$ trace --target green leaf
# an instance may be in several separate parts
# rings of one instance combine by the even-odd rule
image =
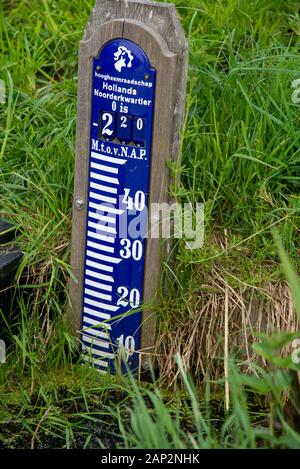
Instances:
[[[259,377],[257,377],[253,375],[240,375],[238,380],[240,384],[246,386],[252,390],[252,391],[257,392],[261,394],[266,395],[270,392],[270,388],[268,383],[263,379]]]
[[[296,332],[283,331],[281,332],[274,332],[274,333],[270,335],[265,333],[257,333],[255,337],[259,338],[266,348],[268,348],[271,350],[280,350],[284,347],[290,343],[295,339],[300,337],[300,331]]]

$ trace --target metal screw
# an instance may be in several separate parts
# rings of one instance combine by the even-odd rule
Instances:
[[[147,81],[151,80],[150,79],[150,75],[149,74],[145,74],[144,79]]]
[[[84,202],[82,198],[78,197],[76,197],[74,201],[74,205],[77,210],[82,210],[84,207]]]

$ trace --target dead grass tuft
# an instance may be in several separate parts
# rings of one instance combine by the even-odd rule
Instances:
[[[237,359],[245,372],[254,372],[252,365],[259,363],[259,359],[253,350],[251,345],[257,340],[256,333],[261,332],[284,331],[296,331],[299,327],[288,286],[283,280],[275,283],[269,282],[259,289],[243,283],[240,288],[234,288],[227,282],[228,272],[214,268],[211,272],[208,284],[202,286],[190,315],[186,320],[185,325],[177,325],[175,319],[159,338],[157,345],[157,359],[162,378],[171,385],[176,382],[179,374],[174,359],[175,353],[180,353],[186,371],[192,373],[198,384],[205,383],[208,377],[215,380],[223,377],[224,373],[225,298],[228,294],[229,354]]]

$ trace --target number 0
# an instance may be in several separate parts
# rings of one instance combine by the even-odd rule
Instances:
[[[140,132],[143,128],[143,119],[139,118],[137,121],[137,128]]]

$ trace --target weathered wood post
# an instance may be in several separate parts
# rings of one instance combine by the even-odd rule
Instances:
[[[188,47],[174,5],[134,0],[98,0],[85,31],[79,53],[78,112],[71,265],[77,281],[71,280],[70,293],[72,303],[71,318],[74,331],[82,333],[83,350],[87,352],[86,361],[92,360],[103,373],[113,364],[118,348],[123,345],[128,353],[128,363],[132,370],[138,366],[139,356],[145,357],[153,348],[155,341],[155,318],[151,311],[140,311],[140,305],[155,298],[161,276],[160,240],[147,237],[147,229],[142,230],[151,203],[168,203],[169,175],[165,162],[179,157],[180,135],[184,118]],[[146,355],[133,353],[141,351]]]

